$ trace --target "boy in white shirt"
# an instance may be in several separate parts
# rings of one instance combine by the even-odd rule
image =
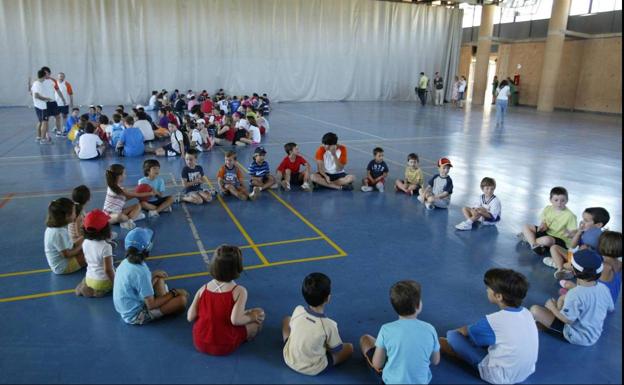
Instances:
[[[95,133],[95,127],[92,122],[87,122],[84,135],[83,133],[79,138],[78,143],[75,147],[75,151],[79,158],[79,159],[84,160],[94,159],[97,158],[103,154],[105,150],[105,144]]]
[[[481,180],[480,186],[483,193],[475,203],[470,207],[463,207],[462,211],[466,219],[466,220],[456,225],[455,228],[459,230],[471,230],[474,222],[479,222],[483,225],[494,225],[500,220],[501,208],[501,204],[499,198],[494,195],[494,191],[496,187],[496,181],[492,178],[486,177]]]

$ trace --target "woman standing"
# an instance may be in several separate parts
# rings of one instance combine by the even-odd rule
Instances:
[[[504,116],[506,112],[508,104],[508,101],[510,93],[510,88],[507,80],[503,80],[500,85],[496,93],[496,125],[499,126],[504,124]]]
[[[459,76],[455,76],[454,81],[452,87],[451,104],[452,102],[453,107],[456,107],[458,98]]]

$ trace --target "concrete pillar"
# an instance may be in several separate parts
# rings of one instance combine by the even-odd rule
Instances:
[[[560,68],[566,29],[571,0],[554,0],[545,47],[541,78],[539,88],[537,110],[542,111],[551,112],[554,108],[554,100],[558,77]]]
[[[493,22],[496,5],[484,5],[482,8],[481,23],[479,27],[479,33],[475,66],[472,99],[472,104],[484,104],[485,93],[487,86],[487,78],[492,41],[493,27]]]

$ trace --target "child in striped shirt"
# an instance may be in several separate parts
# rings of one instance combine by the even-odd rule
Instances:
[[[250,183],[250,187],[252,190],[249,196],[250,199],[255,200],[263,190],[270,188],[276,184],[275,179],[270,173],[270,168],[268,163],[265,159],[266,151],[261,145],[254,150],[253,159],[249,167]]]
[[[224,165],[219,170],[217,174],[217,181],[219,188],[219,190],[222,195],[229,194],[233,195],[241,200],[246,200],[249,198],[249,194],[243,185],[243,175],[236,163],[236,153],[233,151],[228,151],[225,155]]]

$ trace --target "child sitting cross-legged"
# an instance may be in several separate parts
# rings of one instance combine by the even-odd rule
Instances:
[[[281,184],[283,190],[290,191],[292,185],[301,186],[302,189],[306,191],[313,191],[310,183],[311,169],[310,165],[303,156],[300,155],[299,149],[296,143],[290,142],[284,145],[284,149],[287,155],[278,166],[276,173],[276,181]],[[303,165],[304,171],[299,171]]]
[[[46,229],[44,235],[44,250],[47,261],[53,273],[58,274],[69,274],[79,270],[86,265],[86,263],[82,249],[83,238],[80,236],[72,243],[68,229],[68,225],[76,220],[75,205],[73,201],[67,198],[60,198],[51,202],[48,207],[48,211],[46,221]]]
[[[153,231],[146,228],[135,228],[127,234],[125,241],[126,257],[119,266],[115,274],[115,282],[113,290],[113,297],[114,307],[125,323],[135,325],[142,325],[165,316],[182,313],[186,308],[188,293],[183,289],[168,289],[165,280],[168,276],[166,272],[161,270],[151,272],[145,261],[152,247],[153,241]]]
[[[202,183],[209,183],[208,179],[204,174],[203,168],[197,164],[197,150],[190,150],[186,152],[185,159],[186,166],[182,169],[182,180],[184,188],[184,193],[182,200],[185,202],[196,204],[201,204],[205,202],[212,202],[212,194],[208,191],[202,188]]]
[[[374,159],[370,161],[367,167],[367,176],[362,181],[362,185],[361,190],[364,192],[371,192],[375,187],[380,192],[384,192],[384,187],[385,179],[388,175],[389,169],[387,165],[384,161],[384,153],[382,148],[376,146],[373,150]]]
[[[149,186],[149,190],[154,191],[157,195],[146,198],[140,199],[140,204],[143,209],[148,210],[148,217],[154,217],[159,216],[159,213],[164,211],[171,212],[172,210],[171,206],[175,199],[171,196],[165,196],[165,183],[163,178],[159,176],[160,170],[160,163],[154,159],[148,159],[143,162],[143,169],[144,177],[138,180],[137,192],[144,191],[138,187],[145,185]]]
[[[499,198],[494,193],[497,184],[493,178],[486,177],[481,180],[480,186],[483,193],[475,203],[469,207],[463,207],[462,212],[466,219],[462,222],[456,225],[455,228],[459,230],[471,230],[474,222],[478,222],[482,225],[494,225],[500,220],[501,208],[501,204]]]
[[[398,320],[383,325],[380,330],[376,339],[369,335],[365,335],[360,338],[360,347],[367,362],[383,380],[387,384],[428,384],[431,380],[430,364],[437,365],[440,361],[440,357],[438,337],[434,327],[428,323],[417,319],[422,309],[421,292],[421,285],[412,280],[395,282],[390,291],[390,300],[394,309],[399,316]]]
[[[453,183],[451,177],[449,176],[450,168],[453,167],[449,159],[447,158],[440,158],[437,163],[439,173],[433,176],[429,181],[428,185],[420,189],[418,199],[427,209],[442,208],[447,208],[450,204],[450,198],[453,191]]]
[[[499,307],[499,311],[485,316],[473,324],[454,330],[448,331],[445,338],[440,338],[441,353],[466,362],[476,369],[484,381],[494,384],[515,384],[523,381],[535,371],[539,348],[537,328],[530,311],[521,306],[528,290],[529,285],[525,276],[513,270],[495,268],[487,271],[484,276],[488,300]]]
[[[577,286],[569,290],[565,296],[561,296],[558,301],[551,297],[543,306],[535,305],[531,306],[531,312],[538,323],[544,327],[559,334],[563,338],[574,345],[590,346],[596,343],[602,333],[604,320],[608,312],[614,310],[614,304],[609,288],[605,285],[598,282],[604,267],[601,256],[593,250],[584,249],[576,252],[572,258],[572,264]]]
[[[112,164],[106,171],[106,176],[107,190],[103,210],[110,215],[110,224],[120,223],[120,227],[130,230],[136,226],[134,222],[145,218],[145,216],[141,211],[141,206],[137,204],[125,206],[126,200],[134,198],[145,198],[157,195],[154,191],[139,193],[120,187],[124,181],[126,176],[125,167],[120,164]]]
[[[265,158],[266,154],[266,150],[262,146],[255,148],[253,155],[253,159],[249,167],[250,183],[251,193],[250,191],[249,198],[254,201],[260,194],[264,190],[271,188],[275,185],[275,178],[270,173],[270,168],[268,163]]]
[[[235,351],[242,343],[252,340],[260,331],[265,317],[264,310],[260,308],[245,309],[248,294],[245,288],[235,283],[234,279],[238,278],[243,270],[242,254],[238,246],[222,245],[215,250],[212,259],[206,261],[213,279],[197,291],[187,314],[187,321],[194,322],[193,329],[193,342],[198,351],[213,355],[226,355]]]
[[[414,194],[418,195],[419,191],[424,185],[424,177],[422,171],[419,167],[419,159],[418,155],[414,153],[409,153],[407,160],[407,165],[405,169],[405,176],[403,180],[399,179],[395,180],[395,190],[404,192],[409,195],[413,196]]]
[[[229,151],[225,153],[224,164],[219,170],[217,174],[217,181],[220,193],[224,195],[230,194],[241,200],[246,200],[249,198],[249,194],[243,185],[243,175],[236,162],[237,157],[235,151]]]
[[[353,345],[349,343],[343,343],[338,331],[337,323],[325,315],[324,310],[331,297],[331,280],[323,273],[311,273],[304,279],[302,287],[302,294],[308,306],[297,306],[290,317],[285,317],[282,322],[282,335],[284,343],[283,356],[286,363],[290,368],[300,373],[308,375],[316,375],[331,367],[339,364],[350,358],[353,352]]]

